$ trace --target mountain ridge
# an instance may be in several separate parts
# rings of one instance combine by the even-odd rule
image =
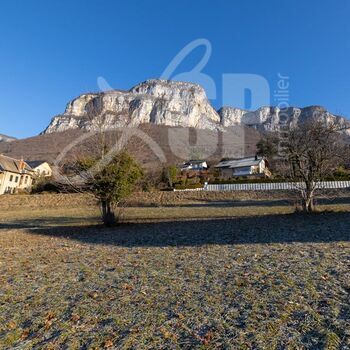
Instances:
[[[0,142],[11,142],[17,140],[16,138],[12,137],[2,134],[0,134]]]
[[[217,110],[214,109],[206,95],[204,88],[197,84],[167,80],[150,79],[136,85],[129,90],[112,90],[103,92],[83,94],[68,102],[64,113],[54,117],[42,134],[51,133],[73,129],[92,130],[102,126],[106,130],[117,127],[136,126],[149,123],[159,125],[190,127],[201,129],[218,130],[222,131],[226,128],[244,124],[261,131],[276,131],[280,127],[282,115],[287,117],[286,124],[291,126],[312,116],[316,116],[328,122],[332,120],[341,126],[350,126],[350,121],[343,117],[331,113],[323,107],[316,105],[302,108],[292,107],[283,110],[273,106],[264,106],[254,111],[246,110],[229,106],[224,106]],[[345,131],[350,136],[350,130]]]

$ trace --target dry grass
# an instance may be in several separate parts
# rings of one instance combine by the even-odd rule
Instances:
[[[349,205],[345,203],[324,206],[340,211],[308,216],[292,214],[293,209],[278,201],[253,203],[244,201],[234,207],[230,203],[193,201],[192,204],[160,207],[126,208],[123,217],[124,223],[112,229],[106,229],[97,225],[97,209],[79,208],[70,209],[58,208],[1,212],[0,217],[0,298],[0,349],[8,349],[266,349],[350,349],[350,228]]]

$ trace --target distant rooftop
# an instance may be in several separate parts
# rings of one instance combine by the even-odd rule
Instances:
[[[15,159],[1,154],[0,157],[0,171],[7,171],[15,173],[21,173],[22,169],[21,164],[22,160]],[[28,171],[33,171],[31,167],[25,162],[23,160],[24,164],[24,169]]]
[[[207,161],[204,160],[189,160],[189,161],[185,163],[202,163]]]
[[[214,167],[217,168],[234,168],[243,167],[254,166],[259,165],[259,164],[263,159],[263,157],[258,157],[252,156],[254,157],[249,157],[238,159],[234,159],[222,161]]]
[[[44,163],[46,163],[46,161],[40,160],[37,160],[33,161],[25,161],[30,167],[34,169],[35,168],[39,166]]]

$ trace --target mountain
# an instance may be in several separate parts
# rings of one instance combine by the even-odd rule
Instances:
[[[0,142],[9,142],[14,141],[17,139],[12,137],[11,137],[1,134],[0,135]]]
[[[50,133],[73,129],[81,129],[90,130],[99,126],[102,119],[104,128],[121,127],[128,125],[135,126],[148,123],[159,125],[191,127],[202,129],[209,129],[214,130],[220,122],[220,117],[207,99],[204,89],[198,85],[189,83],[159,80],[149,80],[136,86],[128,91],[114,90],[96,94],[84,94],[69,102],[64,113],[53,118],[44,133]]]
[[[52,162],[63,154],[64,159],[74,158],[83,152],[93,152],[96,146],[85,131],[101,128],[110,133],[111,147],[116,139],[116,134],[111,129],[128,125],[138,126],[139,135],[128,146],[129,151],[145,166],[153,168],[164,163],[172,164],[193,158],[203,158],[213,161],[226,157],[237,157],[254,155],[256,151],[256,144],[260,138],[262,131],[276,131],[282,125],[291,126],[315,116],[327,121],[333,121],[341,127],[350,126],[350,122],[343,117],[334,115],[322,107],[316,106],[301,108],[291,107],[282,111],[276,107],[262,107],[254,112],[227,106],[216,111],[207,99],[204,89],[198,85],[189,83],[159,80],[148,80],[127,91],[115,90],[99,93],[84,94],[69,102],[63,114],[54,117],[49,125],[41,135],[27,139],[8,142],[0,142],[0,152],[15,157],[24,157],[29,160],[45,159]],[[159,153],[164,153],[163,161],[158,157]],[[348,136],[350,131],[344,131]]]
[[[340,126],[350,126],[350,122],[343,117],[334,115],[322,107],[318,106],[313,106],[302,108],[291,107],[282,111],[277,107],[262,107],[255,111],[249,111],[232,107],[223,107],[216,111],[210,103],[203,88],[196,84],[164,80],[148,80],[127,91],[113,90],[100,93],[83,94],[67,104],[65,111],[62,115],[55,116],[43,134],[49,134],[73,129],[90,130],[99,128],[110,129],[114,127],[135,126],[143,124],[150,124],[171,126],[192,127],[198,129],[223,130],[227,127],[234,127],[238,125],[247,125],[261,131],[274,131],[285,125],[290,126],[313,116],[329,121],[334,121]],[[346,133],[350,135],[349,129]]]
[[[350,121],[341,116],[333,115],[324,108],[320,106],[311,106],[303,108],[290,107],[282,110],[277,107],[262,107],[255,111],[248,111],[231,107],[222,107],[218,112],[220,116],[220,121],[223,126],[231,126],[237,124],[250,126],[260,131],[271,131],[271,132],[280,130],[284,125],[287,129],[294,126],[299,122],[303,122],[313,117],[328,123],[333,122],[341,128],[350,127]],[[344,129],[343,132],[348,135],[350,135],[350,129]]]

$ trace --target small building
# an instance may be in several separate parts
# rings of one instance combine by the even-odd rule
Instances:
[[[268,168],[268,163],[266,159],[262,157],[255,156],[238,159],[223,160],[214,167],[219,170],[222,177],[228,178],[246,176],[268,177],[272,176]]]
[[[207,162],[203,160],[191,160],[181,165],[180,169],[182,170],[180,171],[200,171],[207,170],[208,168]]]
[[[2,155],[0,155],[0,195],[5,194],[12,194],[16,193],[20,190],[30,191],[33,179],[33,170],[25,161],[16,159]]]
[[[48,162],[39,160],[35,161],[26,161],[27,164],[33,169],[35,177],[51,177],[52,175],[52,169]]]

